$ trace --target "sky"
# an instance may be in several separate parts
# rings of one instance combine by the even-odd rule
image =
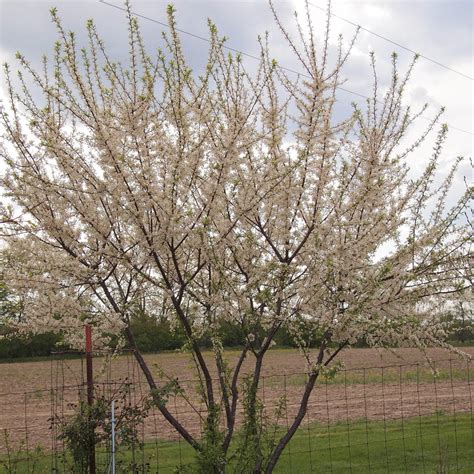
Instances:
[[[462,73],[474,78],[473,62],[474,52],[474,0],[333,0],[331,9],[333,13]],[[79,43],[84,36],[86,19],[93,17],[112,57],[125,60],[127,36],[124,12],[98,0],[0,0],[0,60],[15,65],[15,52],[19,51],[34,64],[39,64],[43,54],[51,54],[56,32],[49,15],[49,7],[56,6],[65,27],[79,34]],[[174,0],[179,28],[203,37],[207,37],[207,19],[211,18],[221,34],[226,36],[230,47],[251,54],[259,54],[258,35],[268,31],[272,56],[283,66],[302,71],[275,25],[267,0]],[[430,106],[424,117],[433,117],[442,105],[447,108],[442,120],[451,126],[443,157],[441,173],[459,156],[472,157],[473,139],[473,80],[421,58],[416,67],[408,87],[405,104],[420,108],[425,102]],[[390,56],[393,51],[398,52],[401,73],[407,67],[414,54],[365,31],[361,31],[348,64],[342,74],[347,80],[343,87],[361,95],[370,95],[372,86],[370,73],[369,52],[375,51],[379,81],[382,86],[390,80]],[[132,0],[132,10],[138,14],[160,21],[166,21],[166,0]],[[191,36],[183,35],[185,51],[193,68],[205,66],[207,43]],[[303,0],[273,0],[280,18],[291,31],[294,24],[292,15],[294,11],[303,12]],[[165,27],[145,19],[139,19],[147,43],[151,51],[161,44],[160,33]],[[322,38],[324,29],[326,0],[311,0],[311,16],[318,37]],[[331,41],[335,42],[338,35],[342,33],[347,44],[356,30],[354,26],[332,16]],[[338,114],[348,113],[351,101],[365,103],[359,96],[340,91],[338,95]],[[429,143],[411,159],[413,169],[420,169],[429,158],[433,142]],[[461,170],[460,183],[464,175],[471,180],[471,169],[466,161]],[[421,120],[412,132],[415,136],[428,122]],[[123,7],[122,0],[106,0],[119,7]],[[1,94],[5,95],[3,80]]]

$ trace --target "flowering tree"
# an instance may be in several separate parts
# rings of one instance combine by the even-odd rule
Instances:
[[[65,31],[55,10],[51,12],[59,33],[52,62],[45,59],[43,71],[37,71],[19,54],[20,71],[15,85],[8,64],[5,68],[10,104],[1,108],[3,135],[2,155],[8,168],[1,182],[8,200],[2,210],[2,222],[14,263],[4,270],[9,286],[22,295],[24,314],[30,328],[64,328],[71,338],[86,320],[103,332],[121,334],[134,352],[158,408],[171,425],[198,452],[204,472],[223,472],[234,432],[243,360],[250,356],[255,364],[246,385],[245,442],[241,448],[252,453],[242,472],[272,472],[282,452],[302,422],[316,381],[342,350],[361,339],[376,347],[407,343],[420,347],[443,343],[444,331],[437,318],[445,294],[463,294],[469,287],[469,232],[464,215],[470,195],[468,188],[451,207],[446,203],[459,161],[441,183],[435,185],[435,175],[447,129],[440,127],[431,159],[421,175],[410,180],[408,160],[436,126],[437,116],[415,142],[406,144],[406,132],[421,113],[402,108],[402,96],[413,66],[399,77],[395,54],[390,87],[380,92],[374,67],[373,97],[362,111],[356,104],[348,118],[336,123],[333,111],[343,66],[350,54],[341,43],[331,59],[328,31],[321,46],[316,40],[308,10],[303,25],[296,19],[300,40],[294,42],[274,10],[275,19],[304,73],[293,78],[271,58],[267,39],[260,39],[261,57],[252,74],[239,55],[228,54],[213,24],[209,23],[208,63],[199,76],[189,68],[183,53],[172,7],[168,8],[169,34],[163,34],[164,46],[153,59],[147,53],[138,25],[128,6],[129,66],[117,63],[109,56],[92,20],[87,25],[89,45],[79,50],[74,33]],[[169,317],[184,330],[206,404],[205,435],[200,440],[169,411],[160,386],[136,346],[129,322],[137,308]],[[264,359],[279,328],[287,328],[307,359],[307,378],[295,419],[269,452],[262,452],[258,428],[257,393]],[[219,325],[227,320],[240,326],[245,337],[237,364],[228,367],[219,336]],[[211,337],[217,378],[202,353],[198,340],[204,335]],[[315,334],[322,340],[315,354],[308,348]]]

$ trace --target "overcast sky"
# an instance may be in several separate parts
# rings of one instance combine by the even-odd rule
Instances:
[[[403,45],[473,78],[473,32],[474,0],[401,0],[395,1],[373,0],[333,0],[331,9],[334,13]],[[16,51],[23,53],[33,64],[38,63],[43,53],[50,53],[57,35],[49,15],[49,7],[56,6],[66,28],[83,34],[86,20],[93,17],[113,57],[125,59],[127,38],[124,12],[96,0],[0,0],[1,29],[0,46],[1,61],[15,62],[14,56]],[[207,37],[207,17],[213,19],[222,35],[228,36],[228,46],[252,54],[258,54],[257,35],[269,31],[272,54],[282,65],[301,70],[276,29],[266,0],[176,0],[178,25],[181,29]],[[468,133],[451,129],[445,150],[443,161],[447,167],[458,155],[472,156],[473,138],[473,81],[421,58],[408,88],[407,105],[420,106],[426,102],[431,104],[426,116],[433,116],[441,105],[447,108],[443,121]],[[362,30],[359,36],[352,57],[343,75],[347,79],[346,88],[361,94],[370,95],[369,51],[373,50],[376,54],[381,84],[390,78],[390,55],[393,50],[399,52],[401,70],[410,62],[412,54]],[[132,5],[135,12],[160,21],[166,21],[166,0],[133,0]],[[197,68],[205,64],[207,44],[195,38],[183,36],[185,49],[192,65]],[[274,0],[282,19],[291,28],[293,11],[302,9],[303,0]],[[151,50],[160,45],[160,33],[163,27],[142,18],[141,23],[146,41]],[[348,41],[356,28],[334,17],[332,23],[332,37],[334,41],[341,32]],[[318,34],[322,32],[325,13],[312,5],[311,12]],[[341,92],[339,96],[340,110],[347,109],[351,101],[364,101],[354,95]],[[429,157],[429,147],[414,159],[413,166],[423,163]],[[311,0],[313,5],[326,8],[326,0]],[[106,0],[118,6],[124,6],[120,0]],[[463,175],[471,174],[467,165],[463,169]]]

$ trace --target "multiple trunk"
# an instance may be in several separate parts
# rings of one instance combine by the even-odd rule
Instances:
[[[225,378],[223,361],[220,355],[216,356],[216,363],[218,370],[218,382],[220,386],[226,423],[224,438],[219,440],[220,445],[215,447],[221,449],[224,456],[226,456],[235,432],[236,416],[239,397],[239,378],[242,365],[248,353],[248,347],[244,347],[233,370],[230,385]],[[300,426],[307,412],[309,400],[317,381],[320,371],[317,369],[310,373],[301,398],[296,416],[286,432],[280,439],[266,460],[256,445],[255,447],[260,453],[255,462],[252,472],[269,474],[273,471],[282,453]],[[177,419],[166,407],[165,403],[157,402],[156,405],[163,416],[184,439],[199,453],[203,451],[203,446]],[[136,360],[142,371],[152,392],[159,388],[146,362],[137,346],[131,329],[127,325],[125,332],[129,345],[132,350]],[[261,375],[265,350],[255,354],[255,364],[249,389],[250,393],[250,404],[254,409],[257,402],[257,393]],[[327,366],[347,344],[342,344],[324,361],[327,343],[323,341],[318,354],[316,367]],[[215,423],[211,418],[215,416],[217,408],[214,399],[207,396],[206,402],[208,409],[208,421]],[[217,465],[212,467],[215,473],[225,472],[221,465]],[[209,382],[212,388],[213,379],[209,376],[205,383],[209,390]]]

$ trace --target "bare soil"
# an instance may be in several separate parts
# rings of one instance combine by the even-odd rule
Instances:
[[[429,349],[428,354],[444,376],[437,379],[431,378],[425,356],[415,349],[399,349],[391,352],[371,349],[349,349],[340,355],[346,369],[336,380],[321,380],[311,396],[305,423],[351,422],[362,419],[375,420],[400,419],[443,412],[448,413],[472,412],[474,389],[473,366],[441,349]],[[37,445],[55,449],[55,426],[51,420],[71,413],[79,395],[79,386],[84,382],[85,364],[82,360],[53,358],[49,361],[0,364],[0,432],[8,431],[11,445],[18,446],[22,443],[29,449]],[[267,357],[259,392],[269,419],[284,425],[293,419],[298,408],[304,384],[305,361],[296,350],[272,350]],[[174,396],[169,399],[168,407],[194,435],[199,435],[205,409],[199,402],[193,365],[188,355],[180,353],[149,354],[145,357],[157,378],[162,369],[168,377],[178,379],[180,386],[185,389],[186,397]],[[96,393],[110,393],[116,381],[130,382],[130,403],[139,403],[147,397],[147,387],[136,363],[129,355],[118,357],[105,365],[105,358],[97,357],[94,361]],[[143,438],[177,439],[176,433],[157,411],[151,411],[141,429]],[[230,366],[236,362],[237,352],[229,351],[227,355]],[[283,402],[287,408],[277,421],[276,410]],[[253,362],[250,356],[244,366],[244,373],[251,371]],[[474,356],[474,346],[463,350]],[[7,443],[2,441],[0,451],[4,451]]]

